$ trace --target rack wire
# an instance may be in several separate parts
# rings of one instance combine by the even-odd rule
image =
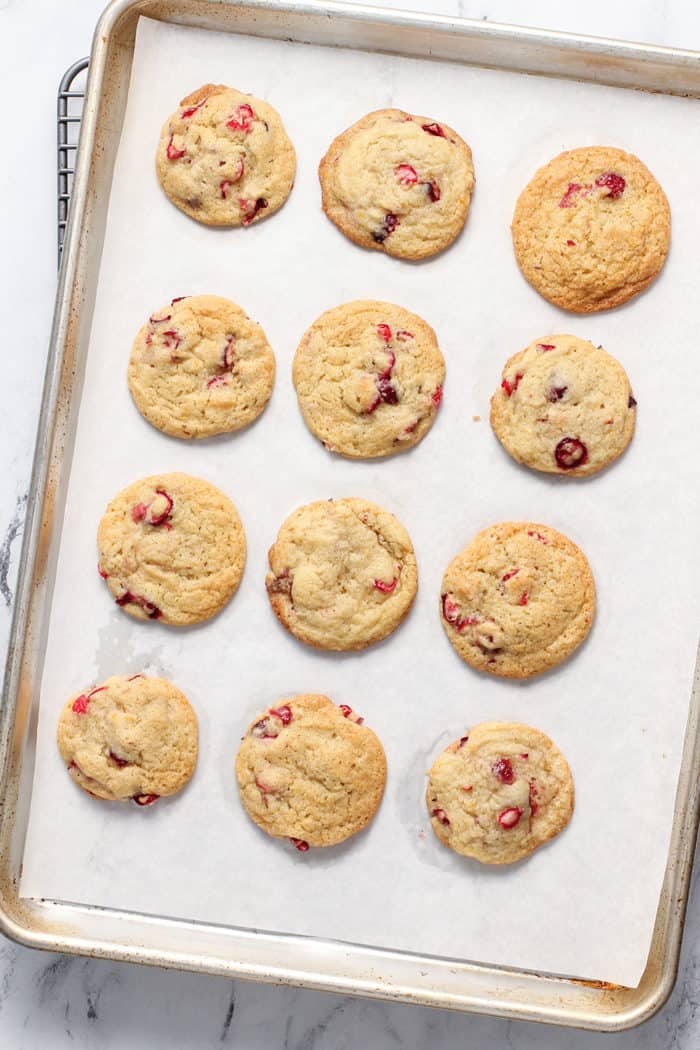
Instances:
[[[60,263],[72,189],[76,152],[78,143],[87,76],[88,59],[84,58],[75,62],[65,73],[60,82],[57,100],[57,238],[58,262]]]

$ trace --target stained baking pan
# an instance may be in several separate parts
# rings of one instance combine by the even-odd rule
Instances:
[[[638,988],[631,989],[513,969],[305,937],[271,933],[55,901],[20,899],[19,883],[30,802],[39,689],[51,597],[114,160],[126,104],[136,28],[140,17],[252,36],[405,55],[693,97],[700,97],[700,56],[688,52],[339,4],[219,3],[200,1],[118,0],[109,7],[98,24],[91,56],[80,147],[77,155],[27,517],[0,725],[3,806],[0,833],[0,895],[2,932],[29,946],[368,996],[604,1030],[627,1028],[649,1017],[669,995],[676,974],[698,819],[698,777],[700,773],[697,683],[689,709],[669,852],[648,964]]]

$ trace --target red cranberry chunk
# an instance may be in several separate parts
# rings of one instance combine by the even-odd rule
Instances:
[[[548,545],[548,541],[543,535],[538,532],[528,530],[527,534],[528,536],[536,539],[546,545]]]
[[[242,131],[249,134],[251,130],[251,125],[254,119],[254,113],[251,107],[247,104],[242,104],[237,107],[235,115],[226,123],[226,127],[236,130]]]
[[[392,336],[391,328],[388,324],[384,323],[380,323],[376,325],[378,335],[383,341],[387,343],[391,340]]]
[[[608,191],[606,195],[609,199],[616,199],[620,197],[626,188],[626,180],[620,175],[613,172],[607,172],[597,177],[595,181],[595,185],[600,188],[606,188]]]
[[[501,387],[509,398],[517,389],[523,377],[523,373],[516,373],[515,377],[512,383],[506,378],[502,379]]]
[[[156,794],[138,794],[133,796],[133,801],[139,806],[143,807],[152,805],[161,797]]]
[[[291,709],[286,704],[276,709],[270,709],[269,714],[278,718],[283,722],[283,726],[287,726],[291,722],[293,717]]]
[[[142,503],[138,503],[133,506],[131,513],[132,520],[136,523],[141,522],[145,517],[148,509],[146,504]]]
[[[381,593],[388,594],[392,593],[395,589],[399,580],[395,577],[389,584],[381,580],[377,579],[374,580],[374,587],[380,591]]]
[[[409,186],[413,185],[417,182],[418,178],[416,171],[410,164],[399,164],[395,170],[396,177],[401,185]]]
[[[399,219],[394,213],[386,213],[383,224],[380,228],[372,233],[373,240],[377,243],[383,243],[390,234],[393,233],[399,224]]]
[[[637,402],[633,395],[630,394],[630,395],[628,399],[628,407],[631,408],[636,407],[638,403]]]
[[[554,403],[562,399],[564,395],[568,390],[568,386],[556,386],[552,385],[549,389],[547,397],[549,402]]]
[[[98,572],[102,579],[106,579],[105,580],[109,578],[109,574],[98,564],[97,569],[98,567]]]
[[[395,387],[387,377],[382,376],[377,381],[377,387],[381,401],[387,404],[394,405],[399,402],[399,396]]]
[[[423,184],[426,189],[426,194],[431,202],[436,202],[440,200],[441,196],[441,191],[437,184],[433,181],[427,181]]]
[[[233,366],[235,358],[235,352],[234,347],[235,337],[232,335],[229,337],[222,353],[222,363],[224,368],[231,369]]]
[[[402,341],[406,341],[414,339],[414,334],[406,330],[400,330],[396,332],[396,336],[397,340]]]
[[[348,718],[352,713],[352,709],[349,705],[343,704],[339,704],[339,708],[345,718]]]
[[[559,467],[565,470],[571,469],[582,465],[586,463],[588,459],[588,452],[586,447],[579,439],[567,437],[561,440],[557,445],[554,452],[555,459]]]
[[[305,852],[309,850],[309,845],[306,841],[296,838],[291,837],[290,840],[296,849],[300,852]]]
[[[444,826],[450,826],[450,821],[444,809],[436,808],[431,811],[431,816],[435,818]]]
[[[510,807],[503,810],[498,817],[498,821],[501,827],[507,830],[514,828],[520,822],[523,810],[517,807]]]
[[[539,806],[536,800],[537,790],[536,782],[533,780],[529,780],[529,804],[531,812],[531,816],[533,816],[538,812]]]
[[[502,582],[506,582],[513,577],[518,574],[520,570],[517,568],[504,574],[501,578]]]
[[[243,217],[242,219],[243,225],[248,225],[253,222],[258,213],[268,207],[267,200],[261,197],[253,203],[247,199],[241,198],[239,202]]]
[[[438,137],[446,138],[444,130],[436,121],[431,123],[422,125],[422,129],[429,134]]]
[[[155,527],[163,525],[171,515],[173,507],[173,501],[169,494],[164,490],[156,490],[156,495],[148,507],[145,515],[145,519],[147,523]]]
[[[196,104],[184,110],[181,115],[181,119],[187,119],[191,117],[198,110],[204,105],[207,100],[208,96]]]
[[[109,755],[109,760],[116,764],[120,769],[128,765],[129,765],[129,761],[120,757],[110,750]]]
[[[431,395],[431,400],[435,407],[435,409],[439,407],[442,401],[443,395],[443,389],[440,384]]]
[[[74,713],[82,715],[87,713],[89,702],[89,697],[82,693],[74,702],[72,706],[72,710]]]
[[[277,737],[278,733],[271,724],[269,718],[263,718],[254,724],[250,730],[250,734],[255,737],[262,739],[273,739]]]
[[[537,349],[544,352],[550,351],[556,348],[554,344],[550,344],[538,343],[537,345]]]
[[[582,188],[581,184],[574,183],[570,183],[564,195],[559,202],[559,207],[564,208],[573,207],[576,203],[576,199]]]
[[[178,149],[173,142],[174,136],[171,134],[166,150],[167,158],[172,161],[179,159],[185,155],[185,149]]]
[[[524,591],[519,600],[518,604],[521,606],[528,606],[528,593]]]
[[[515,779],[515,775],[513,770],[511,761],[507,757],[502,757],[495,760],[492,764],[491,768],[494,775],[500,782],[511,785]]]
[[[566,243],[568,247],[569,246],[575,246],[576,242],[570,239],[567,239]]]

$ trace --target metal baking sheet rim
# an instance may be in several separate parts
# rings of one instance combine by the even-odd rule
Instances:
[[[667,1000],[676,978],[700,809],[700,691],[697,671],[685,736],[668,861],[646,970],[637,989],[300,937],[270,934],[57,902],[20,900],[18,889],[31,786],[38,684],[77,404],[112,170],[126,99],[136,25],[141,16],[210,28],[331,45],[373,49],[700,98],[700,53],[339,3],[214,0],[114,0],[99,20],[94,37],[71,206],[51,334],[0,715],[0,930],[19,943],[38,948],[412,1003],[606,1031],[627,1029],[651,1017]]]

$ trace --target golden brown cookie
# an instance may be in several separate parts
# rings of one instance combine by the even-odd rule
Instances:
[[[422,318],[396,305],[370,300],[361,300],[345,304],[325,312],[306,332],[296,352],[293,365],[293,379],[301,411],[307,426],[330,450],[351,458],[369,458],[401,452],[417,444],[431,427],[442,399],[445,365],[434,331]]]
[[[520,195],[515,208],[512,231],[516,259],[525,278],[545,299],[567,310],[582,314],[616,307],[642,292],[660,272],[670,248],[670,210],[667,198],[657,181],[637,157],[613,147],[584,147],[562,153],[539,170]]]
[[[157,620],[174,625],[187,625],[205,620],[216,614],[236,592],[243,572],[246,550],[244,531],[235,507],[223,493],[208,482],[184,473],[171,473],[148,477],[133,483],[119,493],[109,504],[98,528],[99,571],[118,605],[133,617],[143,620]]]
[[[453,129],[430,118],[412,115],[398,109],[384,109],[366,115],[334,140],[319,166],[323,208],[328,217],[351,240],[362,247],[380,250],[399,258],[419,259],[434,255],[448,247],[460,233],[466,220],[474,183],[474,174],[470,148]]]
[[[100,685],[72,697],[63,708],[58,725],[57,740],[60,753],[74,782],[93,797],[106,800],[133,800],[140,806],[150,805],[160,797],[174,794],[188,782],[195,768],[198,749],[198,727],[196,715],[186,697],[171,683],[165,679],[136,674],[129,677],[113,676]]]
[[[165,433],[180,438],[199,438],[239,430],[258,417],[269,400],[275,378],[275,359],[262,328],[248,317],[235,303],[217,296],[201,295],[180,298],[152,314],[136,336],[132,349],[128,373],[129,389],[137,407],[146,420]]]
[[[635,429],[637,403],[632,394],[628,377],[619,362],[601,347],[571,335],[544,336],[509,359],[504,366],[501,385],[491,399],[491,424],[499,440],[514,459],[536,470],[578,477],[596,473],[620,456],[628,446]]]
[[[270,570],[265,580],[271,605],[280,622],[299,640],[316,647],[329,650],[358,650],[378,642],[394,631],[408,614],[417,591],[417,566],[412,544],[406,531],[394,516],[380,507],[362,499],[348,498],[314,502],[297,509],[281,526],[275,543],[269,551]]]
[[[206,84],[182,100],[179,107],[164,124],[156,155],[156,171],[162,187],[175,206],[195,220],[211,226],[247,226],[271,215],[283,205],[292,188],[296,166],[295,150],[287,135],[278,112],[268,103],[224,85]]]
[[[441,842],[458,853],[488,864],[508,864],[521,859],[561,832],[571,819],[574,806],[574,786],[569,766],[560,751],[545,734],[528,726],[514,723],[491,722],[478,725],[452,744],[436,759],[429,773],[426,801],[433,831]]]
[[[336,845],[364,828],[372,820],[382,799],[386,778],[386,758],[379,739],[347,705],[336,705],[324,695],[300,695],[281,701],[254,720],[244,737],[236,758],[236,774],[242,803],[251,819],[272,837],[287,838],[303,853],[310,847]]]
[[[559,664],[583,642],[592,625],[595,609],[595,586],[588,562],[581,550],[570,539],[544,524],[503,522],[482,530],[449,564],[442,581],[440,609],[443,627],[450,642],[462,659],[476,669],[509,678],[531,677]]]

